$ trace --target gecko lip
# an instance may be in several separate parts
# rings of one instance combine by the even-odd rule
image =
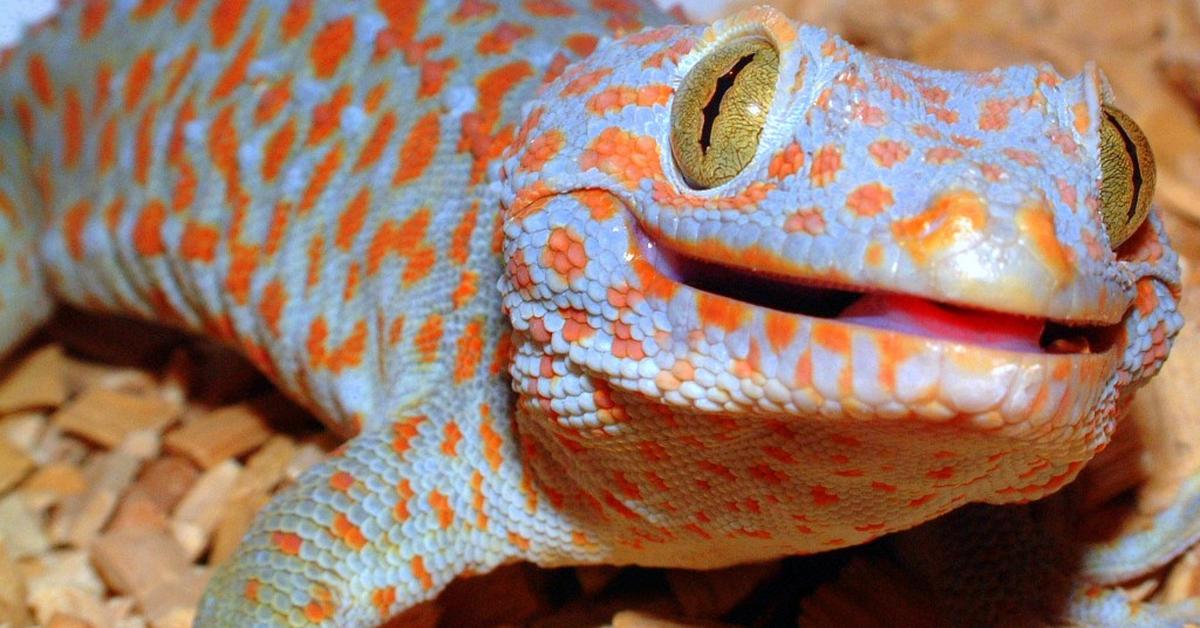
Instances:
[[[665,277],[694,289],[714,294],[759,307],[808,317],[824,319],[987,349],[1031,353],[1066,354],[1105,353],[1114,345],[1119,333],[1120,323],[1109,325],[1083,325],[939,301],[916,295],[867,289],[821,280],[752,271],[711,260],[707,260],[681,253],[654,239],[637,224],[635,228],[640,253]]]

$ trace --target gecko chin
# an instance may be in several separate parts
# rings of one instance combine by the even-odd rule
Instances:
[[[756,307],[922,337],[984,349],[1025,353],[1066,354],[1105,353],[1113,347],[1120,333],[1121,323],[1109,325],[1080,325],[939,301],[920,296],[869,289],[829,281],[751,271],[717,261],[702,259],[676,251],[649,236],[639,225],[635,229],[640,254],[665,277],[693,289],[733,299]]]

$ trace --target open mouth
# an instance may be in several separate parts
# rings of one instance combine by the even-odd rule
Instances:
[[[639,226],[636,230],[642,254],[664,276],[690,287],[760,307],[816,318],[820,318],[990,349],[1020,352],[1066,354],[1099,353],[1107,351],[1115,341],[1120,325],[1082,325],[941,302],[919,296],[830,284],[822,281],[751,271],[709,260],[704,260],[680,253],[650,238]]]

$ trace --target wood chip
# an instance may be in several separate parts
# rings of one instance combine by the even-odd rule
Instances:
[[[150,529],[164,531],[169,529],[169,523],[168,512],[143,488],[135,484],[122,498],[107,528],[110,532],[131,529]]]
[[[48,422],[48,416],[39,410],[6,415],[0,422],[0,438],[5,439],[10,443],[36,459],[37,447],[44,435]]]
[[[181,406],[147,395],[135,395],[107,389],[94,388],[85,392],[52,416],[52,420],[64,430],[107,448],[112,448],[123,441],[132,432],[143,430],[159,431],[181,414]]]
[[[49,543],[42,529],[42,522],[30,509],[21,495],[14,493],[0,499],[0,540],[13,558],[18,559],[40,555],[48,551]]]
[[[210,576],[210,570],[193,568],[177,578],[161,581],[147,593],[146,598],[140,605],[146,617],[155,628],[191,628],[197,608]]]
[[[213,534],[212,548],[209,554],[208,564],[215,567],[221,565],[233,554],[245,533],[249,530],[257,514],[270,500],[271,496],[265,492],[239,495],[229,499]]]
[[[709,622],[693,621],[681,619],[668,619],[638,610],[624,610],[613,616],[612,623],[612,628],[710,628],[717,625]]]
[[[0,541],[0,625],[11,626],[25,626],[32,623],[32,618],[26,607],[27,592],[25,583],[17,564],[7,550],[4,543]]]
[[[54,614],[59,612],[83,618],[98,626],[111,624],[111,620],[104,604],[99,601],[105,590],[105,586],[91,565],[89,555],[84,550],[64,550],[42,555],[34,562],[22,563],[28,594],[28,603],[38,623],[46,624]]]
[[[192,488],[176,507],[170,524],[173,533],[190,559],[199,556],[208,545],[210,536],[223,515],[229,494],[242,471],[242,467],[236,460],[225,460],[202,474]]]
[[[0,437],[0,494],[5,493],[15,486],[33,470],[35,465],[34,460],[4,439]]]
[[[89,464],[85,475],[90,483],[87,492],[66,499],[50,522],[50,538],[57,543],[65,543],[80,547],[87,547],[107,522],[114,511],[120,497],[132,481],[141,464],[139,460],[122,452],[109,452],[96,455]]]
[[[187,456],[206,470],[224,461],[250,452],[268,440],[272,433],[266,420],[269,410],[267,403],[256,400],[219,409],[206,416],[190,422],[168,434],[165,439],[165,445],[168,451]]]
[[[78,467],[73,464],[59,462],[40,467],[30,475],[19,486],[18,491],[34,510],[42,510],[58,503],[64,498],[83,493],[87,487],[86,480]]]
[[[163,512],[172,512],[179,502],[192,488],[200,475],[199,469],[186,458],[179,456],[167,456],[147,463],[138,478],[134,488],[139,488],[145,491],[147,495],[156,501]]]
[[[63,350],[59,345],[53,344],[44,346],[23,359],[7,377],[0,381],[0,415],[33,408],[56,408],[67,399],[67,388],[63,375]]]
[[[132,596],[135,600],[144,605],[152,591],[163,581],[172,581],[184,577],[192,568],[190,559],[173,536],[166,531],[150,529],[125,529],[107,532],[96,539],[91,549],[92,559],[100,576],[114,591]]]

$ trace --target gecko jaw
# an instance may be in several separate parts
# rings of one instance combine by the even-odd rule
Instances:
[[[639,226],[635,226],[638,253],[666,278],[693,289],[725,297],[757,307],[808,317],[824,319],[987,349],[1031,353],[1072,354],[1103,353],[1114,345],[1121,324],[1091,325],[1053,320],[940,301],[916,295],[857,287],[843,282],[781,275],[777,273],[753,271],[680,253],[653,239]]]

